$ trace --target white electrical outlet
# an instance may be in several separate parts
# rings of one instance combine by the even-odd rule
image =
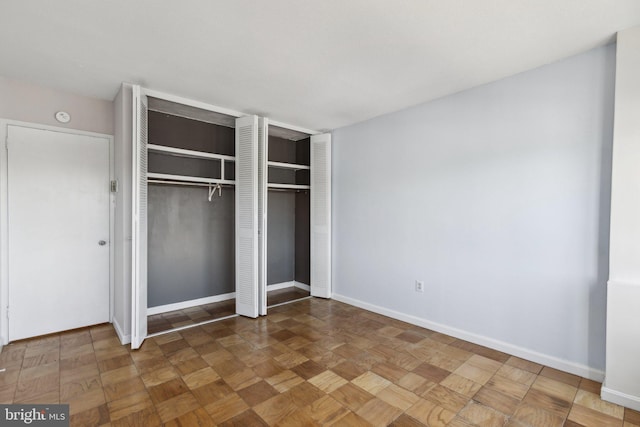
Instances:
[[[418,292],[424,292],[424,282],[422,281],[416,280],[415,283],[415,291]]]

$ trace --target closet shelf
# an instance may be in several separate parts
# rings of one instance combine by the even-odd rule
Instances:
[[[199,151],[183,149],[160,145],[152,144],[148,144],[147,147],[149,152],[157,152],[183,157],[197,158],[204,159],[222,160],[231,161],[235,161],[235,156],[224,155]]]
[[[234,185],[236,180],[230,180],[214,178],[208,178],[177,175],[157,173],[152,173],[147,173],[147,178],[150,179],[169,180],[181,182],[203,183],[210,184],[225,184]]]
[[[310,166],[306,165],[278,162],[272,161],[268,161],[267,163],[269,167],[271,167],[283,169],[304,170],[310,170]]]
[[[267,186],[268,188],[285,189],[291,189],[306,190],[310,189],[310,185],[285,184],[273,183],[268,183]]]

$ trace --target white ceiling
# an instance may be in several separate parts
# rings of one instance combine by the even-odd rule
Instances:
[[[613,41],[616,31],[640,24],[640,0],[218,0],[0,0],[0,75],[112,101],[122,81],[138,83],[150,88],[249,113],[265,115],[279,121],[320,130],[341,127],[521,72]]]

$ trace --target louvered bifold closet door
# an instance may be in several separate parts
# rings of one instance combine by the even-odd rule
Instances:
[[[331,286],[331,135],[327,134],[311,135],[311,173],[310,206],[311,213],[310,220],[311,231],[310,242],[310,278],[311,296],[330,298],[332,293]]]
[[[133,165],[132,176],[132,276],[132,324],[131,347],[135,349],[140,348],[147,334],[147,187],[148,158],[147,154],[148,132],[148,103],[146,97],[139,86],[133,86],[133,144],[132,161]]]
[[[235,211],[236,229],[236,310],[237,314],[256,318],[258,314],[258,203],[258,116],[248,116],[236,119],[235,148],[235,155],[236,207]]]
[[[258,281],[259,309],[260,315],[267,315],[267,213],[267,207],[268,199],[267,194],[268,172],[268,119],[264,118],[259,118],[258,131],[258,232],[258,244],[259,248],[258,255]]]

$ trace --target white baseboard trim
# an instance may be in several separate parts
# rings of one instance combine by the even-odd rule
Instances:
[[[224,301],[235,298],[235,292],[223,294],[195,299],[181,302],[163,305],[162,306],[150,307],[147,310],[147,315],[154,315],[198,306],[218,302]]]
[[[289,288],[294,287],[310,292],[310,286],[301,282],[295,281],[288,281],[290,282],[285,282],[269,285],[267,285],[267,291],[271,291]]]
[[[607,283],[608,286],[612,286],[616,287],[617,286],[636,287],[640,287],[640,282],[630,281],[626,281],[613,279],[609,279]]]
[[[236,295],[234,291],[230,293],[207,297],[158,306],[154,307],[150,307],[146,310],[148,316],[194,307],[202,305],[234,299]],[[307,285],[300,282],[292,281],[268,285],[267,286],[267,292],[282,289],[293,287],[297,287],[304,290],[310,291],[310,287]]]
[[[303,290],[310,292],[311,290],[310,286],[301,282],[295,281],[294,280],[293,285],[296,287]]]
[[[130,344],[131,342],[131,334],[125,334],[123,330],[117,321],[118,320],[114,317],[112,320],[112,324],[120,341],[122,345]]]
[[[415,316],[382,307],[342,295],[333,293],[332,298],[338,301],[380,314],[457,338],[494,349],[512,355],[566,372],[600,382],[604,380],[604,371],[598,370],[591,367],[531,350],[505,342],[445,325]]]
[[[295,286],[295,282],[293,281],[289,281],[287,282],[277,283],[275,284],[267,285],[267,292],[277,290],[293,287]]]
[[[640,411],[640,397],[631,395],[611,389],[603,385],[601,389],[601,398],[604,400],[638,411]]]

